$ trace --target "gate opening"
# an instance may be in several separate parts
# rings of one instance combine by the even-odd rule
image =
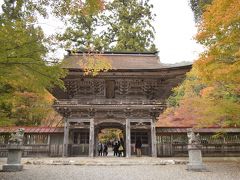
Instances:
[[[125,147],[124,134],[123,130],[116,128],[104,128],[99,131],[97,135],[96,148],[97,151],[96,154],[97,157],[124,157],[125,155]]]

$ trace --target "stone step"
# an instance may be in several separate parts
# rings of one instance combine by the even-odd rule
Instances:
[[[38,159],[31,158],[33,159],[23,159],[22,162],[23,164],[44,165],[72,165],[91,166],[124,166],[145,165],[168,165],[181,164],[185,164],[188,162],[185,160],[164,159],[156,158],[107,158],[101,157],[99,158],[60,158],[52,159],[48,158]]]

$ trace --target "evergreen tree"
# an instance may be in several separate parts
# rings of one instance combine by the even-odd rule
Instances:
[[[97,33],[97,27],[99,19],[97,14],[88,14],[86,15],[83,10],[82,10],[78,12],[78,13],[71,16],[71,18],[67,21],[68,27],[66,30],[63,35],[58,35],[58,40],[63,43],[65,48],[67,49],[85,51],[97,50],[101,50],[102,48],[100,36]]]
[[[140,52],[151,51],[156,51],[156,48],[154,44],[154,29],[151,23],[155,15],[152,15],[152,11],[153,5],[149,4],[149,0],[144,1],[134,0],[115,0],[106,5],[106,11],[104,11],[104,15],[102,17],[103,21],[107,26],[107,30],[103,32],[102,38],[104,39],[105,49],[115,51],[132,51],[132,52],[136,51]]]
[[[91,51],[136,51],[140,52],[151,51],[157,51],[153,42],[154,38],[154,29],[151,23],[153,16],[151,10],[153,6],[149,4],[148,0],[144,1],[134,0],[129,1],[119,0],[114,0],[114,1],[107,3],[104,11],[92,14],[86,14],[84,10],[80,11],[71,15],[69,22],[69,26],[63,35],[59,36],[59,40],[63,41],[65,43],[66,47],[80,50]]]

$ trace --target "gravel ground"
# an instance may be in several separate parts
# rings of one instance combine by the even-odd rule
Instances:
[[[227,162],[218,163],[205,163],[209,171],[207,172],[192,172],[186,171],[186,165],[155,165],[123,166],[88,166],[66,165],[25,165],[23,172],[8,173],[4,172],[0,172],[0,180],[65,180],[100,180],[98,179],[107,180],[176,180],[230,180],[240,180],[240,164],[236,162],[226,163]]]

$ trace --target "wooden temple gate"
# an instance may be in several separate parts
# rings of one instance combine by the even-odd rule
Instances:
[[[66,91],[56,88],[53,93],[57,100],[54,105],[55,109],[65,118],[64,133],[64,156],[90,155],[92,158],[95,154],[96,138],[97,130],[99,129],[101,122],[112,124],[113,122],[121,124],[121,128],[124,132],[125,136],[125,143],[126,157],[130,157],[133,152],[136,137],[140,137],[144,143],[143,144],[144,154],[156,156],[156,130],[155,123],[156,119],[166,106],[165,101],[170,94],[173,87],[177,86],[179,82],[183,80],[186,72],[190,70],[191,66],[173,67],[168,67],[160,63],[159,58],[156,52],[150,53],[123,53],[105,52],[97,56],[93,54],[87,54],[83,52],[76,52],[73,54],[69,50],[69,55],[64,59],[63,68],[68,69],[68,74],[64,81],[66,87]],[[108,60],[111,64],[112,69],[106,72],[100,72],[96,76],[86,75],[80,62],[88,56],[95,58],[102,57]]]

